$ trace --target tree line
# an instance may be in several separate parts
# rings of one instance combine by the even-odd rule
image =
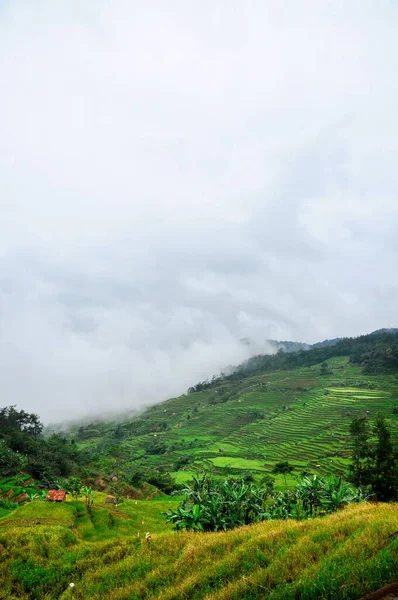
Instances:
[[[21,410],[17,410],[15,406],[9,406],[0,409],[0,477],[5,477],[24,471],[50,487],[58,477],[66,477],[82,466],[87,461],[84,452],[79,451],[75,442],[58,433],[53,434],[47,437],[43,436],[43,426],[38,415]]]

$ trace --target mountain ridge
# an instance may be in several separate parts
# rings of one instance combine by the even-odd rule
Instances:
[[[347,338],[349,336],[343,336],[324,340],[310,344],[311,343],[288,340],[265,339],[265,344],[269,345],[277,351],[281,349],[285,352],[293,352],[301,350],[307,350],[315,348],[320,348],[334,345],[340,341]],[[382,328],[365,335],[369,335],[385,333],[389,333],[394,334],[398,333],[398,328]],[[241,338],[241,342],[250,347],[251,343],[252,343],[249,337]],[[353,336],[357,338],[361,336]]]

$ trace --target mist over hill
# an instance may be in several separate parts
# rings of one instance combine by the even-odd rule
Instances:
[[[218,357],[219,369],[210,363],[203,379],[195,382],[185,374],[185,387],[182,378],[176,388],[177,392],[196,391],[213,387],[225,379],[237,380],[252,374],[282,369],[314,365],[335,356],[348,356],[354,363],[363,365],[370,372],[394,372],[398,364],[398,352],[396,348],[398,337],[398,328],[383,328],[369,334],[352,338],[336,338],[312,344],[290,341],[265,340],[263,344],[252,343],[249,338],[240,339],[240,344],[244,349],[243,355],[248,357],[238,364],[220,365],[220,357]],[[162,403],[171,396],[161,387],[162,380],[158,381],[159,395],[151,400],[142,399],[141,403],[126,404],[126,408],[107,405],[106,409],[94,409],[84,416],[76,415],[48,424],[48,431],[61,431],[77,424],[87,424],[94,421],[102,422],[129,419],[142,413],[150,406]],[[387,357],[383,354],[388,347],[391,340],[393,344],[392,355]],[[259,346],[264,351],[258,354]]]
[[[285,352],[295,352],[299,350],[306,350],[325,347],[334,345],[343,339],[342,337],[335,337],[337,338],[328,339],[310,344],[310,343],[295,341],[280,341],[272,339],[266,339],[262,347],[261,343],[255,342],[248,338],[242,338],[240,341],[246,346],[255,354],[264,354],[273,353],[269,351],[273,349],[276,353],[279,349]],[[372,332],[372,334],[389,333],[398,333],[398,328],[382,328]]]

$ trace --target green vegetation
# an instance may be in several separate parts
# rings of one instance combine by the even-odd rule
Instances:
[[[294,466],[290,465],[288,461],[280,461],[275,464],[273,469],[272,472],[274,474],[282,474],[284,477],[285,482],[285,486],[287,486],[287,482],[286,477],[294,471]]]
[[[77,446],[74,441],[58,434],[54,434],[48,437],[42,436],[43,426],[37,415],[28,413],[23,410],[18,411],[13,405],[0,409],[0,477],[11,476],[26,471],[35,478],[49,486],[53,485],[57,477],[69,475],[74,469],[81,468],[85,461],[84,453],[78,451]]]
[[[398,378],[394,375],[363,375],[361,367],[351,363],[348,357],[335,357],[327,360],[329,373],[321,376],[319,364],[287,370],[256,374],[237,379],[225,379],[204,390],[180,396],[149,408],[142,414],[128,421],[117,423],[98,423],[80,427],[71,432],[79,449],[91,457],[91,463],[86,468],[91,485],[95,485],[96,473],[120,473],[127,486],[137,487],[150,478],[150,483],[168,493],[173,489],[170,472],[178,485],[190,480],[196,471],[206,469],[215,477],[241,476],[249,470],[258,484],[265,475],[270,475],[276,463],[286,461],[295,469],[291,475],[277,474],[274,483],[279,490],[291,487],[302,472],[327,476],[334,474],[342,476],[347,475],[352,449],[350,426],[352,419],[363,417],[374,419],[379,412],[386,418],[393,440],[398,439],[398,419],[394,411],[398,404]],[[115,432],[119,435],[115,453]],[[162,453],[153,453],[158,447]]]
[[[210,479],[205,475],[201,478],[194,478],[192,485],[182,491],[186,496],[175,511],[171,510],[167,513],[167,522],[172,523],[176,530],[211,531],[225,530],[263,520],[266,518],[265,505],[268,490],[258,488],[241,480],[227,480],[220,482]]]
[[[167,522],[172,523],[176,530],[211,531],[227,530],[265,520],[294,518],[300,520],[334,512],[349,503],[367,500],[368,494],[360,489],[355,489],[338,477],[331,477],[325,480],[313,476],[300,479],[293,490],[276,492],[270,485],[259,488],[242,480],[228,479],[222,482],[210,479],[205,475],[201,478],[194,478],[191,486],[183,490],[185,497],[176,510],[170,510],[167,514]],[[280,463],[279,468],[285,470],[289,468],[288,464]]]
[[[80,478],[76,477],[71,477],[68,479],[64,480],[63,485],[63,489],[68,493],[76,500],[77,500],[82,493],[83,488],[83,484]]]
[[[379,500],[388,501],[397,497],[398,493],[398,451],[393,446],[390,432],[385,418],[379,414],[371,431],[368,420],[364,417],[354,419],[349,429],[353,439],[353,447],[352,462],[350,466],[350,479],[357,485],[368,485]],[[373,433],[373,441],[371,436]]]

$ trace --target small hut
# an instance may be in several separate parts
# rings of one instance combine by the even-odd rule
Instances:
[[[47,495],[47,500],[53,502],[64,502],[66,498],[66,492],[62,490],[49,490],[48,494]]]

